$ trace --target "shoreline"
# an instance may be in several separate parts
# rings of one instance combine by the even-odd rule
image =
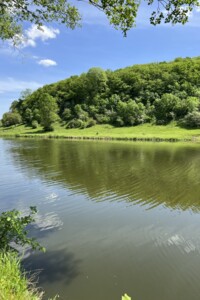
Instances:
[[[189,129],[181,128],[173,124],[162,126],[147,124],[140,125],[133,127],[114,127],[110,125],[97,125],[92,127],[81,129],[74,128],[72,129],[65,129],[65,127],[57,123],[54,127],[55,127],[54,131],[50,132],[44,132],[41,127],[34,129],[30,127],[26,127],[22,125],[6,128],[0,128],[0,138],[19,138],[52,139],[78,140],[109,141],[117,141],[150,142],[179,142],[200,143],[200,129]]]
[[[41,135],[34,134],[34,135],[21,134],[11,135],[13,134],[3,135],[0,134],[0,138],[17,138],[15,139],[23,138],[27,138],[34,139],[32,138],[39,139],[61,139],[72,140],[76,140],[105,141],[122,141],[143,142],[167,142],[172,143],[183,142],[200,143],[200,141],[194,138],[181,139],[177,138],[171,138],[151,137],[147,137],[143,138],[137,137],[114,137],[108,136],[102,137],[104,136],[99,137],[91,136],[75,136],[55,135],[51,134]]]

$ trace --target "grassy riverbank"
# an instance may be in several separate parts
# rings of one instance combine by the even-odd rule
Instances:
[[[17,256],[10,253],[0,253],[0,299],[3,300],[18,300],[16,299],[23,300],[41,300],[42,298],[43,293],[36,290],[33,285],[30,284],[23,273],[21,272],[20,261],[17,257]]]
[[[22,125],[14,127],[5,128],[1,127],[0,130],[0,136],[9,137],[36,137],[63,138],[100,139],[119,139],[124,140],[128,139],[133,140],[158,140],[169,141],[191,141],[200,142],[200,129],[187,129],[178,127],[174,124],[170,124],[165,126],[157,126],[149,124],[145,124],[132,127],[114,127],[110,125],[97,125],[89,128],[81,129],[67,129],[59,124],[55,124],[55,130],[52,132],[43,132],[41,128],[33,129],[30,127],[26,127]]]
[[[21,265],[20,260],[17,255],[10,252],[5,253],[0,251],[0,299],[3,300],[42,300],[45,293],[35,287],[35,285],[32,280],[28,280],[25,274],[21,270]],[[48,300],[56,300],[58,297],[53,298]]]

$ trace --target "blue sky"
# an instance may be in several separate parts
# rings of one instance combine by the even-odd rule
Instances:
[[[80,74],[87,71],[90,67],[100,67],[104,69],[116,69],[132,65],[150,62],[169,61],[177,57],[196,56],[200,56],[200,21],[199,23],[200,13],[197,9],[191,14],[189,23],[186,25],[160,25],[155,27],[149,24],[148,19],[149,13],[149,9],[143,5],[140,10],[137,20],[137,26],[128,32],[128,36],[124,38],[121,32],[114,29],[109,25],[105,17],[101,12],[85,3],[77,2],[83,17],[82,24],[82,28],[78,28],[74,30],[67,29],[63,26],[55,24],[46,25],[43,32],[39,32],[34,26],[30,25],[26,27],[26,40],[20,50],[15,50],[6,44],[0,45],[0,119],[4,112],[8,111],[11,102],[19,97],[20,93],[27,88],[35,89],[45,84],[55,82],[73,75]]]

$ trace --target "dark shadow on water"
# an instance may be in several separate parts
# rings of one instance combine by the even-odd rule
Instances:
[[[38,274],[38,280],[40,286],[45,283],[49,283],[62,282],[66,285],[70,284],[72,280],[78,276],[80,272],[79,271],[79,267],[81,260],[76,259],[73,253],[69,252],[65,249],[62,250],[48,251],[45,253],[40,253],[32,255],[24,259],[22,263],[23,266],[26,271],[31,274],[35,273]]]

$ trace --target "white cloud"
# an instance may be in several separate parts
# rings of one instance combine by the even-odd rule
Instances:
[[[26,36],[30,39],[35,41],[37,39],[42,39],[40,40],[45,41],[49,39],[54,39],[60,33],[59,29],[51,28],[53,27],[48,27],[44,25],[40,27],[40,30],[36,25],[32,25],[29,29],[25,31]]]
[[[37,46],[36,45],[36,42],[34,40],[30,39],[28,39],[24,38],[23,43],[23,47],[30,47],[28,46],[33,47]]]
[[[50,59],[45,59],[38,61],[38,64],[44,66],[45,67],[56,66],[57,65],[56,61],[54,61]]]
[[[36,47],[36,41],[38,40],[42,40],[40,41],[44,42],[50,39],[55,39],[60,32],[59,29],[51,28],[53,27],[48,27],[44,25],[39,28],[38,29],[37,25],[32,25],[29,29],[25,30],[25,31],[22,37],[20,37],[16,36],[17,39],[21,39],[21,43],[20,46],[21,48],[30,47]]]
[[[4,79],[0,79],[0,94],[6,93],[9,92],[14,92],[21,91],[27,89],[31,89],[33,90],[38,88],[43,85],[42,84],[34,81],[24,81],[13,79],[15,78],[8,78]]]

